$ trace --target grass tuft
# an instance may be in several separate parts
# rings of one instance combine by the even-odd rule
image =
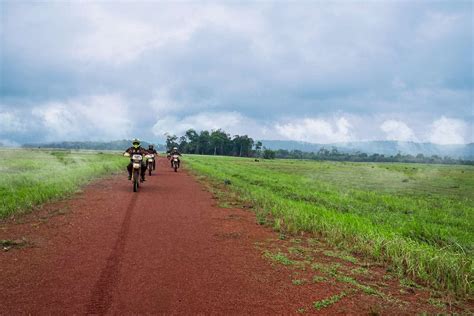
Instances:
[[[263,256],[266,258],[271,260],[272,261],[286,266],[295,264],[296,262],[292,260],[291,260],[284,254],[280,252],[275,253],[269,252],[271,251],[265,250]]]
[[[313,306],[316,310],[320,310],[324,308],[328,307],[336,303],[341,300],[341,299],[347,295],[348,294],[344,291],[325,299],[313,302]]]

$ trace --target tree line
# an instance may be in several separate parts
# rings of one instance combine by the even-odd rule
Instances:
[[[468,160],[456,159],[448,156],[442,157],[437,155],[427,156],[420,154],[415,155],[397,153],[399,154],[387,156],[375,153],[370,155],[366,153],[358,152],[353,153],[341,152],[337,150],[334,146],[331,150],[322,147],[318,152],[305,152],[298,150],[292,150],[290,151],[282,149],[274,151],[265,149],[263,152],[263,156],[270,158],[291,159],[325,160],[334,161],[368,162],[390,162],[413,163],[449,164],[455,164],[474,165],[474,161]]]
[[[272,150],[268,149],[263,146],[261,141],[256,141],[247,135],[236,135],[232,136],[221,129],[209,131],[205,130],[198,132],[193,129],[189,129],[182,136],[170,135],[168,134],[166,138],[166,146],[168,150],[176,146],[181,153],[207,155],[239,156],[240,157],[253,157],[267,159],[301,159],[323,161],[323,160],[334,161],[367,162],[390,162],[413,163],[450,164],[457,164],[474,165],[474,161],[451,158],[447,156],[441,157],[437,155],[427,156],[420,154],[416,155],[404,154],[399,153],[395,155],[386,156],[382,154],[370,154],[359,152],[350,153],[346,152],[340,152],[334,146],[330,149],[322,148],[316,152],[304,152],[300,150],[284,150],[286,149]]]
[[[209,131],[205,130],[198,132],[193,129],[188,129],[183,136],[167,135],[166,140],[166,146],[168,150],[176,146],[181,153],[208,155],[220,155],[229,156],[250,157],[259,156],[262,148],[262,144],[260,141],[256,141],[247,135],[235,135],[231,137],[230,134],[220,129]]]

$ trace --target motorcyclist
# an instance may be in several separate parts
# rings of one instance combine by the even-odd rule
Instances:
[[[135,138],[132,142],[132,147],[129,148],[124,152],[129,154],[132,158],[133,155],[142,155],[143,159],[141,163],[141,182],[146,181],[145,178],[146,167],[145,158],[146,153],[147,155],[147,150],[144,148],[140,146],[140,140]],[[130,161],[130,162],[127,167],[128,175],[128,179],[131,180],[133,168],[133,162],[131,157]]]
[[[182,156],[180,152],[179,152],[177,147],[173,147],[170,151],[167,152],[168,156],[171,157],[174,155]],[[170,159],[171,165],[172,169],[173,167],[173,159]],[[180,166],[180,160],[178,157],[178,169]]]
[[[152,144],[151,143],[148,147],[147,153],[151,155],[152,153],[155,157],[159,154],[158,153],[154,148],[154,145]],[[156,168],[156,159],[154,159],[153,162],[153,170],[157,169]]]

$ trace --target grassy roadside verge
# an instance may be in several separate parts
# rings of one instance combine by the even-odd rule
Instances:
[[[83,151],[56,150],[16,149],[0,148],[0,218],[28,211],[33,207],[52,200],[74,193],[83,185],[92,180],[123,170],[126,164],[123,157],[117,153],[109,152]]]
[[[272,219],[272,225],[278,230],[291,232],[306,231],[323,235],[330,242],[338,246],[388,264],[401,275],[420,280],[434,288],[452,293],[462,297],[471,295],[473,291],[473,235],[474,211],[472,198],[474,167],[391,164],[370,164],[324,163],[301,161],[263,161],[256,163],[249,159],[218,157],[188,156],[185,161],[191,169],[221,183],[225,180],[231,181],[230,188],[242,198],[253,205],[259,221],[264,222],[269,214]]]

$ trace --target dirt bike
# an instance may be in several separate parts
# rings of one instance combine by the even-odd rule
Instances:
[[[150,177],[152,173],[152,170],[155,170],[155,166],[154,164],[155,158],[154,154],[150,154],[146,156],[147,160],[147,167],[149,174]]]
[[[180,163],[179,162],[179,155],[172,155],[172,165],[175,172],[177,172]]]
[[[137,192],[140,185],[140,180],[141,166],[143,158],[143,156],[139,154],[134,154],[131,156],[132,164],[132,178],[131,178],[133,186],[133,192]],[[126,153],[123,155],[130,158],[130,154]]]

